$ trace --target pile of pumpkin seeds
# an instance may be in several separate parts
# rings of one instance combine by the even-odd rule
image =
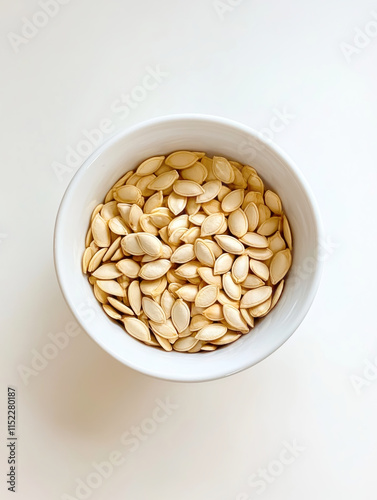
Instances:
[[[152,157],[141,163],[135,171],[129,171],[109,190],[103,203],[94,209],[86,239],[86,247],[82,261],[83,272],[88,274],[95,296],[108,316],[123,325],[128,334],[150,346],[161,347],[167,351],[190,352],[211,351],[235,341],[252,330],[256,319],[266,316],[276,305],[283,291],[285,277],[291,266],[292,237],[290,227],[279,196],[271,190],[265,190],[264,183],[254,168],[219,156],[211,158],[200,152],[178,151],[166,156]]]

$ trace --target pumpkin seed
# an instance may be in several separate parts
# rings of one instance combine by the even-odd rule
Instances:
[[[122,316],[118,311],[108,304],[103,304],[103,308],[107,315],[113,319],[115,320],[119,320],[123,317]]]
[[[200,204],[201,203],[206,203],[216,198],[218,195],[221,189],[222,185],[221,181],[217,180],[212,180],[202,185],[203,193],[197,196],[196,201],[196,203]]]
[[[214,321],[220,321],[224,319],[223,308],[223,307],[220,303],[215,303],[203,311],[203,316],[209,320]]]
[[[235,255],[241,255],[244,251],[245,249],[243,244],[237,239],[231,236],[227,235],[216,235],[214,237],[219,246],[226,252],[231,253]]]
[[[151,339],[149,328],[141,321],[139,319],[132,317],[123,317],[122,319],[125,328],[128,333],[135,338],[142,341],[150,341]]]
[[[187,202],[187,197],[182,196],[178,194],[173,191],[168,197],[168,206],[170,210],[174,215],[178,215],[179,214],[185,209]]]
[[[169,260],[165,259],[160,259],[143,265],[140,270],[139,275],[142,279],[149,280],[154,280],[161,277],[167,273],[170,268],[172,264]]]
[[[127,306],[122,302],[115,298],[110,296],[108,296],[108,300],[112,307],[124,314],[133,315],[134,315],[134,312]]]
[[[232,167],[227,159],[223,157],[218,157],[214,156],[213,159],[213,163],[212,168],[214,176],[220,181],[226,184],[231,184],[234,180],[234,172]]]
[[[165,161],[166,164],[175,169],[184,169],[190,167],[195,163],[196,163],[198,159],[198,155],[196,153],[189,151],[178,151],[174,152],[167,157]]]
[[[120,284],[117,281],[113,280],[97,280],[96,284],[101,290],[110,295],[120,296],[121,298],[124,294],[124,291]]]
[[[247,232],[244,236],[240,238],[243,243],[248,246],[255,248],[267,248],[268,246],[268,241],[266,237],[256,233],[252,232]]]
[[[289,249],[292,251],[292,235],[289,223],[287,218],[284,214],[283,219],[283,230],[284,238],[287,244]]]
[[[230,214],[228,218],[228,226],[231,233],[236,237],[241,238],[247,233],[248,229],[248,220],[244,211],[239,208]]]
[[[221,207],[224,212],[231,212],[235,211],[239,208],[240,208],[244,200],[244,190],[240,189],[239,189],[232,191],[224,197],[224,198],[221,203]]]
[[[206,244],[206,240],[201,239],[197,239],[195,242],[194,246],[194,250],[197,260],[201,263],[206,266],[213,267],[215,263],[215,257],[210,247]]]
[[[161,306],[157,302],[152,299],[148,297],[142,297],[142,307],[143,311],[148,318],[155,323],[161,324],[166,322],[166,317],[164,312]]]
[[[115,200],[122,203],[128,203],[133,204],[138,202],[142,196],[141,191],[136,186],[130,185],[125,185],[118,188],[113,191],[113,195]]]
[[[130,278],[134,279],[138,277],[140,269],[140,265],[135,261],[131,259],[126,259],[121,260],[116,263],[116,267],[121,273]]]
[[[223,213],[214,213],[216,214],[209,215],[203,222],[201,226],[201,236],[208,236],[218,234],[222,227],[225,221],[225,217]]]
[[[270,236],[278,230],[281,221],[281,217],[271,217],[263,222],[259,227],[257,231],[258,234],[266,236]]]
[[[209,307],[216,302],[219,290],[217,286],[213,285],[205,285],[197,294],[195,300],[195,305],[198,307],[202,307],[207,308]]]
[[[227,332],[224,336],[216,340],[211,342],[213,344],[216,346],[226,345],[234,342],[239,339],[242,335],[231,332]]]
[[[205,192],[204,191],[203,189],[198,183],[194,181],[184,180],[176,180],[173,185],[173,189],[175,193],[181,196],[186,197],[195,197]]]
[[[229,253],[223,253],[216,259],[214,267],[214,275],[220,275],[230,271],[231,267],[232,267],[235,257],[233,254]]]
[[[222,283],[221,278],[221,276],[217,275],[215,275],[213,270],[209,267],[199,267],[197,271],[201,279],[206,283],[212,285],[214,285],[220,288]]]
[[[176,329],[179,333],[185,330],[189,326],[190,318],[190,310],[187,304],[181,299],[177,299],[172,307],[171,312],[171,319]]]
[[[92,275],[98,279],[105,280],[111,280],[117,278],[122,275],[122,271],[118,268],[116,264],[112,263],[106,263],[96,269],[92,274]]]
[[[89,264],[93,256],[93,252],[92,248],[89,247],[85,249],[82,260],[82,269],[84,274],[87,274]]]
[[[213,341],[218,339],[222,337],[227,333],[227,329],[224,325],[220,324],[213,324],[206,326],[197,332],[196,336],[196,339],[206,341]]]
[[[151,174],[153,174],[159,169],[163,162],[165,158],[164,156],[156,156],[158,157],[153,157],[146,160],[142,162],[136,170],[136,174],[140,176],[147,176]]]
[[[223,307],[224,318],[228,324],[237,330],[242,331],[248,332],[249,328],[246,322],[242,317],[239,309],[226,303]],[[242,301],[241,304],[242,306]]]
[[[247,255],[242,255],[234,260],[234,262],[232,266],[232,273],[231,271],[232,277],[234,282],[238,284],[243,283],[246,279],[248,275],[249,271],[249,259]]]
[[[242,297],[240,305],[241,308],[247,308],[247,309],[258,306],[266,301],[271,297],[272,293],[272,287],[268,286],[263,286],[255,289],[250,290]]]
[[[267,313],[270,309],[272,301],[270,296],[268,300],[263,303],[259,305],[249,309],[249,313],[255,318],[261,317],[267,314]]]
[[[228,273],[223,274],[222,279],[223,288],[225,292],[231,299],[236,301],[240,300],[241,296],[241,286],[233,280],[232,274],[230,272],[226,272]]]
[[[197,161],[194,165],[185,169],[181,171],[181,177],[185,180],[189,180],[194,181],[200,184],[202,184],[205,180],[208,174],[207,170],[202,163],[198,162]]]
[[[100,214],[97,214],[94,218],[91,227],[94,242],[95,242],[98,247],[109,247],[111,243],[110,235],[110,231],[106,221],[102,218]]]
[[[274,286],[276,284],[284,278],[291,266],[292,262],[292,257],[290,249],[286,249],[275,254],[271,262],[270,268],[270,272],[271,282]]]
[[[141,302],[142,300],[140,286],[138,281],[132,281],[128,288],[128,294],[127,294],[130,306],[134,312],[137,316],[140,314],[141,310]]]
[[[152,257],[158,257],[162,252],[162,245],[160,240],[154,235],[146,233],[138,233],[136,237],[137,241],[143,252]]]

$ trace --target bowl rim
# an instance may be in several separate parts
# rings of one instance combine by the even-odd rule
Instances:
[[[103,342],[93,337],[88,326],[76,312],[75,306],[65,285],[63,264],[64,259],[60,254],[60,239],[62,235],[62,226],[66,208],[78,182],[85,173],[88,166],[104,152],[126,136],[135,133],[147,127],[176,121],[180,122],[190,120],[215,123],[234,128],[245,134],[249,135],[256,139],[286,163],[304,190],[313,212],[315,222],[316,240],[318,244],[324,237],[324,228],[322,218],[317,201],[311,188],[304,175],[293,160],[275,143],[271,140],[267,140],[256,130],[235,120],[214,115],[191,113],[176,113],[157,117],[143,121],[115,132],[110,136],[86,158],[76,171],[67,186],[60,202],[56,217],[53,236],[53,257],[56,276],[61,291],[66,303],[83,331],[105,351],[123,364],[143,374],[162,380],[180,382],[202,382],[220,379],[240,372],[256,365],[268,357],[285,344],[302,323],[310,309],[318,290],[324,266],[322,259],[316,259],[316,269],[311,275],[310,288],[299,314],[297,314],[288,335],[281,339],[274,348],[266,353],[262,353],[250,362],[245,362],[233,370],[229,370],[225,363],[222,373],[217,372],[210,375],[199,375],[194,373],[189,377],[177,373],[173,376],[169,374],[156,374],[152,367],[145,366],[141,367],[131,359],[126,361]]]

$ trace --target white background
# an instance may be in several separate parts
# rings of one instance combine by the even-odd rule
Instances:
[[[81,498],[76,491],[79,479],[85,481],[94,470],[92,463],[106,461],[114,450],[121,452],[123,461],[99,487],[86,493],[94,500],[249,500],[254,498],[288,500],[376,499],[377,485],[376,464],[377,456],[377,371],[366,370],[366,360],[377,363],[376,316],[376,277],[377,37],[368,40],[347,59],[342,44],[354,44],[355,32],[377,17],[377,1],[223,0],[222,6],[234,4],[222,13],[211,0],[172,1],[134,0],[71,0],[32,37],[16,47],[10,43],[10,32],[22,36],[23,16],[30,20],[41,8],[35,0],[0,0],[1,114],[0,256],[1,268],[1,383],[0,396],[1,498],[12,497],[6,489],[6,389],[9,384],[18,388],[18,497],[23,500]],[[53,168],[54,162],[66,164],[67,147],[76,150],[85,130],[97,129],[102,119],[110,119],[114,132],[148,118],[170,113],[195,112],[231,117],[258,130],[267,129],[277,110],[289,112],[289,122],[272,137],[296,162],[308,178],[320,205],[326,228],[324,247],[325,270],[319,293],[304,323],[285,345],[260,365],[228,379],[195,385],[161,382],[135,372],[112,359],[82,331],[45,368],[22,377],[32,366],[34,354],[51,341],[48,335],[63,331],[73,319],[58,288],[53,265],[52,237],[55,217],[62,196],[77,167],[67,168],[59,178]],[[179,407],[131,450],[120,438],[134,426],[148,427],[158,400],[168,399]],[[150,68],[158,67],[166,76],[127,113],[114,110],[122,94],[131,96]],[[290,464],[278,465],[283,448],[295,441],[300,450]],[[265,468],[271,481],[254,482]]]

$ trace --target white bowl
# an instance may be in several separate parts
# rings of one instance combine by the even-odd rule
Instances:
[[[278,147],[261,139],[258,133],[245,126],[223,118],[199,115],[174,115],[151,120],[123,131],[112,137],[88,158],[71,181],[63,198],[57,217],[54,240],[55,267],[62,292],[69,306],[84,330],[105,350],[124,364],[143,373],[163,379],[186,382],[203,381],[225,377],[255,365],[275,351],[289,338],[302,322],[310,307],[318,288],[322,265],[317,253],[322,235],[322,227],[318,208],[310,188],[302,174],[294,164]],[[282,297],[273,311],[257,324],[253,331],[232,344],[212,352],[202,352],[195,354],[168,352],[144,345],[127,334],[122,327],[108,318],[95,298],[91,287],[81,270],[81,260],[84,249],[84,241],[91,213],[95,206],[102,201],[109,188],[128,170],[134,168],[147,157],[168,153],[180,149],[204,151],[211,155],[221,155],[255,167],[267,186],[276,191],[280,196],[291,225],[294,238],[293,267],[288,276]]]

